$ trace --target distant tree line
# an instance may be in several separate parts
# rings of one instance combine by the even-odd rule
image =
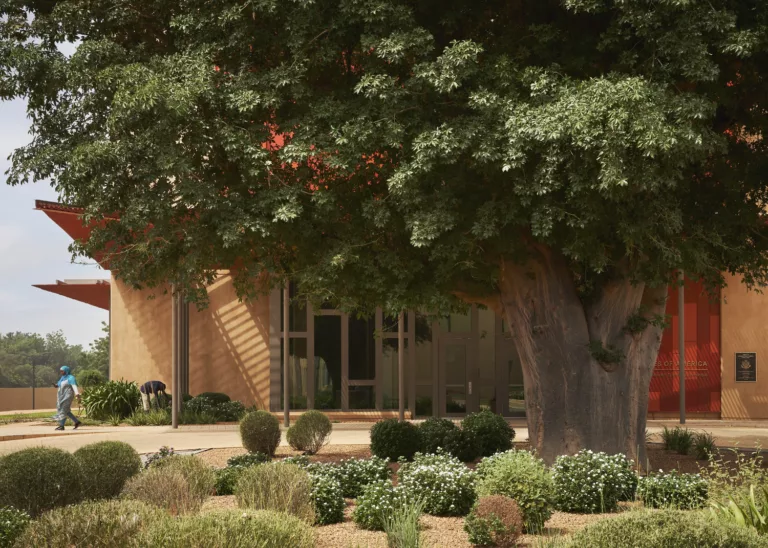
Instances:
[[[0,388],[28,387],[32,386],[34,368],[36,386],[41,387],[49,386],[59,378],[58,370],[63,365],[68,365],[76,376],[87,370],[96,370],[108,378],[109,362],[109,327],[103,323],[104,335],[90,343],[89,348],[85,349],[80,345],[70,345],[61,331],[50,333],[44,336],[36,333],[24,333],[20,332],[0,334]]]

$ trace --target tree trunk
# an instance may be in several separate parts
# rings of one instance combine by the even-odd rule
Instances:
[[[662,335],[662,326],[649,324],[637,332],[628,333],[627,321],[641,310],[646,318],[664,313],[667,287],[651,288],[624,280],[612,282],[603,287],[594,301],[585,305],[578,296],[572,276],[564,258],[546,248],[538,248],[536,257],[524,265],[503,261],[500,285],[501,303],[520,357],[524,379],[527,419],[531,444],[548,464],[560,455],[575,453],[582,449],[626,454],[645,469],[645,433],[649,386]],[[599,353],[600,347],[611,352]]]

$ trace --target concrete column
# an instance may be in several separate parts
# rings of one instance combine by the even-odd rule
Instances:
[[[401,311],[398,316],[398,406],[399,420],[404,422],[405,398],[405,394],[404,383],[405,379],[404,370],[405,348],[404,325],[404,313]]]
[[[684,272],[681,270],[679,274],[680,283],[678,289],[678,317],[679,321],[678,326],[679,362],[679,400],[680,424],[685,424],[686,420],[685,383],[685,326],[684,321],[685,309]]]
[[[283,291],[283,331],[284,335],[283,342],[283,396],[284,418],[284,425],[286,428],[290,426],[290,381],[289,372],[290,354],[289,356],[290,348],[289,343],[290,339],[289,332],[290,334],[289,311],[290,313],[289,301],[290,297],[289,292],[289,286],[287,283]]]

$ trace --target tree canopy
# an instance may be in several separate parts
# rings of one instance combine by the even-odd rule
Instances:
[[[91,240],[74,244],[74,252],[94,256],[108,248],[110,266],[122,280],[139,287],[172,282],[199,292],[219,269],[232,268],[241,294],[254,292],[254,281],[265,271],[276,284],[290,274],[305,290],[351,308],[422,306],[438,309],[456,295],[480,296],[496,292],[501,261],[524,262],[533,250],[543,247],[562,258],[584,299],[617,275],[655,285],[666,284],[678,267],[712,285],[722,284],[724,272],[740,273],[748,284],[766,281],[766,141],[768,5],[761,0],[279,0],[203,2],[199,0],[0,0],[0,98],[27,98],[34,140],[13,154],[10,184],[50,178],[64,201],[84,207],[95,229]],[[56,45],[66,41],[79,44],[73,56],[64,56]],[[98,222],[115,214],[120,222]]]

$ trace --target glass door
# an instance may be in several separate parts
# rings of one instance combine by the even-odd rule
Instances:
[[[446,339],[441,341],[439,359],[441,375],[440,380],[440,414],[444,416],[464,416],[468,410],[472,387],[468,377],[468,355],[469,345],[467,340],[455,339]]]

